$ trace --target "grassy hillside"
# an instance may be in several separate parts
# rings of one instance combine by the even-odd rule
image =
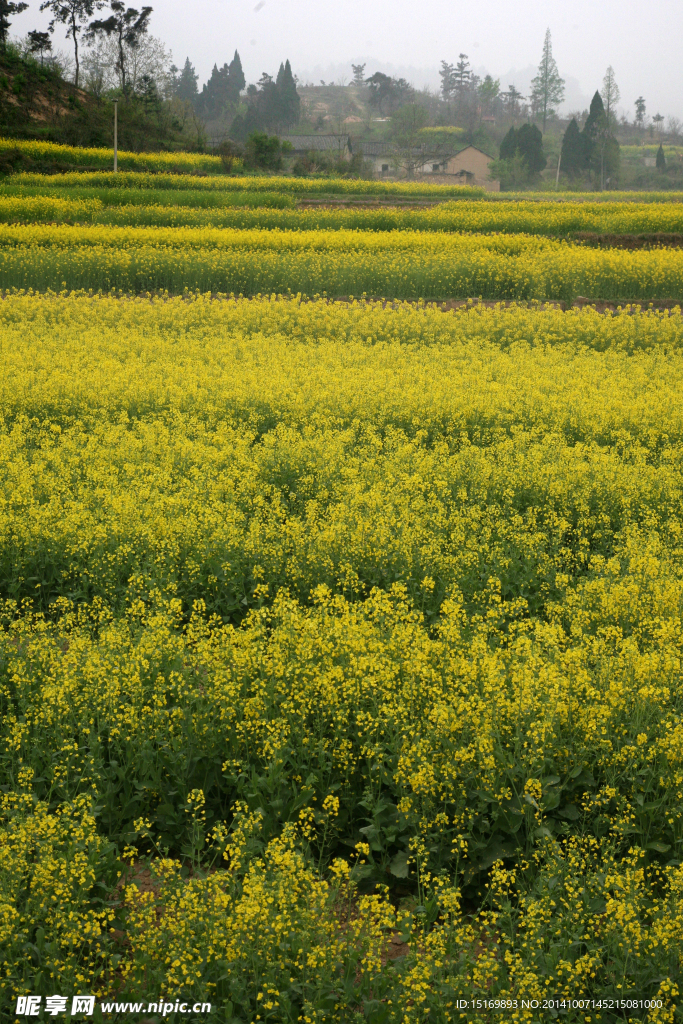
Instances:
[[[35,139],[75,147],[113,147],[114,102],[104,98],[98,98],[64,80],[57,71],[30,58],[23,57],[10,46],[0,57],[0,134],[7,139],[18,140]],[[165,101],[133,98],[119,103],[119,149],[137,152],[194,149],[203,142],[197,128]],[[7,165],[25,170],[63,170],[76,163],[65,155],[56,159],[54,154],[29,154],[23,148],[9,156],[5,150],[2,160],[4,172],[10,169]]]

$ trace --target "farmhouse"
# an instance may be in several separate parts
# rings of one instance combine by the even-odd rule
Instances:
[[[483,187],[489,191],[500,191],[500,183],[489,178],[489,167],[494,158],[473,146],[467,146],[454,155],[429,157],[423,148],[414,149],[415,165],[415,174],[420,175],[438,175],[441,181],[448,179],[451,183],[471,184]],[[391,144],[386,142],[361,142],[356,139],[354,146],[356,151],[362,150],[363,158],[378,176],[393,176],[397,174],[395,151]]]
[[[395,172],[392,162],[392,155],[394,151],[390,144],[383,142],[360,142],[356,141],[356,149],[362,151],[364,161],[371,166],[375,174],[386,176]]]
[[[431,168],[432,172],[455,177],[461,179],[462,183],[480,186],[489,191],[500,191],[500,182],[490,178],[490,165],[495,159],[476,147],[470,145],[441,163],[437,171],[436,164]]]

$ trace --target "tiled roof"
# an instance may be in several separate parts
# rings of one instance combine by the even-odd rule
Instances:
[[[309,135],[302,136],[294,135],[286,135],[281,137],[282,142],[289,142],[295,151],[333,151],[337,152],[344,149],[348,144],[349,140],[347,135]]]

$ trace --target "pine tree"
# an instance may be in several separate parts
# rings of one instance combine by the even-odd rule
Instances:
[[[244,89],[246,84],[246,80],[244,75],[240,57],[238,51],[235,50],[234,56],[228,67],[230,88],[235,97],[235,102]]]
[[[358,65],[352,64],[353,78],[353,84],[357,87],[362,87],[364,84],[364,77],[366,64]]]
[[[594,126],[600,122],[606,116],[603,101],[599,91],[596,90],[591,102],[588,117],[584,126],[583,131],[585,135],[591,135],[594,130]]]
[[[643,127],[644,123],[646,108],[646,100],[641,96],[635,100],[635,122],[638,126]]]
[[[666,160],[662,144],[660,142],[660,145],[656,155],[656,167],[660,172],[664,172],[666,169]]]
[[[28,8],[28,3],[24,2],[11,2],[11,0],[0,0],[0,48],[4,51],[6,47],[8,32],[10,24],[9,18],[21,13]]]
[[[194,106],[198,98],[198,88],[197,86],[198,76],[194,68],[187,57],[184,65],[177,82],[175,94],[178,99],[189,102]]]
[[[453,92],[455,84],[455,67],[445,61],[441,61],[441,70],[438,72],[441,79],[441,89],[442,97],[445,102],[449,100]]]
[[[455,67],[453,77],[453,84],[456,92],[460,97],[464,93],[470,83],[471,73],[470,65],[468,59],[468,55],[460,52],[458,62]]]
[[[279,93],[279,100],[282,123],[286,126],[298,123],[300,115],[300,99],[292,73],[290,61],[286,60],[285,64],[280,66],[276,81],[276,86]]]
[[[576,119],[572,118],[563,137],[560,162],[562,170],[572,178],[585,168],[585,152],[582,137]]]
[[[545,37],[542,57],[537,76],[532,80],[532,89],[531,98],[537,110],[542,113],[543,131],[545,133],[547,117],[554,112],[552,108],[564,98],[564,81],[559,75],[557,65],[552,54],[551,35],[548,27]]]
[[[74,58],[75,64],[74,83],[77,89],[79,85],[80,65],[78,38],[82,31],[84,23],[92,16],[95,10],[100,10],[105,4],[106,0],[43,0],[40,7],[41,12],[49,10],[53,17],[52,25],[56,22],[67,26],[66,37],[72,39],[74,47]]]

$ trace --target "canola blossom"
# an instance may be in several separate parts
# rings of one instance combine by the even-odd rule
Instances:
[[[31,160],[48,161],[64,161],[71,165],[82,166],[88,168],[98,166],[109,169],[113,169],[114,149],[91,147],[77,147],[38,140],[5,138],[0,138],[0,153],[18,151]],[[220,156],[178,152],[159,152],[149,153],[118,150],[118,163],[122,170],[142,172],[179,172],[189,173],[194,170],[210,174],[217,174],[222,172],[222,164]]]
[[[118,994],[167,992],[213,1002],[219,1020],[347,1020],[374,999],[389,1022],[455,1021],[463,994],[483,1004],[468,1020],[499,1020],[501,1000],[508,1020],[543,1020],[532,1001],[636,993],[653,1003],[638,1020],[676,1021],[682,957],[683,740],[680,695],[683,339],[681,310],[659,313],[630,307],[612,315],[539,306],[466,306],[450,312],[422,304],[185,298],[8,294],[0,307],[3,487],[0,504],[2,772],[11,783],[0,799],[2,993],[84,989],[110,998],[114,970]],[[141,886],[137,864],[151,854],[152,887]],[[28,957],[35,928],[51,938]],[[617,1015],[598,1006],[591,1019],[611,1022]],[[570,1005],[567,1020],[583,1021],[588,1012]]]
[[[476,296],[485,298],[574,300],[576,295],[618,301],[662,299],[679,301],[683,296],[683,250],[599,250],[535,235],[338,231],[287,231],[250,229],[121,227],[106,225],[0,225],[0,288],[124,290],[136,292],[196,290],[249,295],[286,292],[313,294],[360,295],[433,299]]]
[[[489,192],[478,186],[432,184],[427,181],[383,181],[368,179],[303,178],[284,175],[270,176],[254,174],[244,175],[175,173],[171,171],[102,171],[74,171],[51,175],[28,172],[13,174],[10,180],[12,184],[42,187],[46,190],[80,187],[181,190],[243,192],[260,191],[293,194],[302,199],[331,196],[403,200],[424,198],[436,202],[452,199],[484,201],[502,205],[521,201],[575,205],[585,203],[679,203],[683,198],[683,191],[626,191],[582,192],[555,190],[547,192]]]
[[[167,188],[230,191],[274,191],[292,194],[307,195],[319,194],[400,197],[429,197],[433,199],[453,197],[471,198],[487,195],[482,187],[463,185],[438,185],[420,182],[392,182],[351,178],[303,178],[284,175],[273,176],[253,174],[243,175],[220,174],[221,158],[208,156],[203,158],[214,162],[212,168],[203,175],[191,172],[201,168],[202,157],[195,154],[161,154],[165,166],[158,169],[153,164],[148,171],[142,166],[116,173],[112,170],[72,171],[55,176],[24,172],[12,176],[12,182],[43,185],[49,187],[70,187],[77,185],[162,189]],[[175,160],[178,156],[186,159],[180,173],[175,172]]]
[[[681,207],[672,195],[616,203],[587,195],[510,203],[462,189],[455,201],[424,209],[323,209],[294,206],[306,193],[414,198],[437,185],[123,172],[12,177],[0,196],[0,1018],[14,1021],[18,998],[91,993],[104,1020],[112,1002],[209,1004],[217,1024],[375,1024],[543,1022],[558,1014],[570,1023],[680,1022],[683,969],[683,544],[683,315],[645,304],[683,296],[682,250],[591,248],[564,239],[575,230],[614,235],[677,233]],[[572,302],[579,295],[613,300],[607,312]]]
[[[0,222],[17,223],[55,222],[168,227],[210,226],[241,229],[264,228],[301,231],[326,230],[519,233],[560,236],[583,232],[612,235],[637,234],[683,234],[683,203],[578,203],[574,205],[533,201],[504,204],[464,201],[440,203],[426,209],[368,208],[294,208],[293,197],[279,193],[160,190],[150,191],[129,189],[94,188],[53,189],[49,196],[38,186],[6,186],[0,196]]]

